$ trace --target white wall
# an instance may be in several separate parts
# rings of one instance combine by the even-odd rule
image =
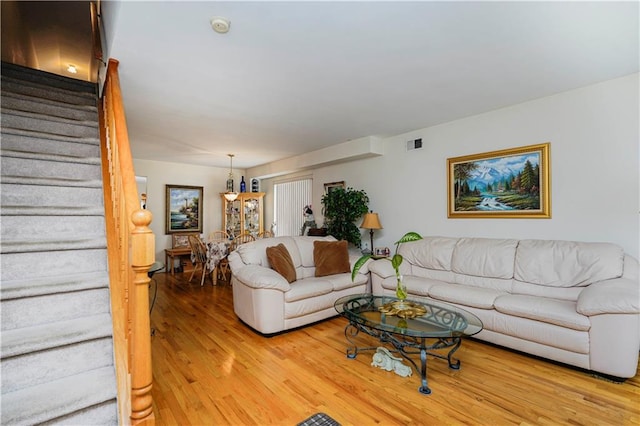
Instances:
[[[317,223],[322,224],[320,201],[324,183],[344,180],[348,186],[366,191],[370,198],[370,208],[379,213],[384,229],[376,232],[374,245],[391,247],[393,242],[407,231],[413,230],[425,235],[558,239],[585,241],[606,241],[620,244],[626,252],[637,258],[639,254],[639,109],[638,105],[639,73],[621,78],[479,115],[384,139],[384,156],[312,170],[314,186],[313,205]],[[447,158],[535,144],[551,142],[551,219],[447,219]],[[261,181],[262,190],[268,192],[265,224],[273,220],[271,195],[273,179]],[[422,137],[424,149],[406,152],[406,141]],[[369,241],[368,233],[363,232],[363,241]]]
[[[639,73],[576,90],[401,135],[383,139],[384,155],[377,157],[297,173],[313,177],[313,204],[316,221],[322,225],[321,200],[324,183],[344,180],[348,186],[366,191],[370,198],[370,208],[379,213],[384,229],[375,233],[375,246],[390,246],[406,231],[413,230],[428,235],[558,239],[585,241],[605,241],[619,244],[634,257],[639,257],[640,186],[639,181]],[[535,144],[551,142],[551,219],[447,219],[447,158]],[[228,170],[224,168],[203,167],[135,159],[136,174],[147,177],[148,207],[155,216],[151,226],[156,236],[157,260],[164,260],[164,248],[170,247],[170,236],[165,235],[165,184],[204,186],[204,234],[221,227],[221,203],[219,193],[224,190]],[[267,229],[273,221],[273,182],[290,176],[261,180],[261,191],[265,192],[265,225]],[[406,141],[422,137],[424,149],[406,152]],[[236,177],[247,173],[242,170],[234,170]],[[369,241],[368,233],[363,230],[363,241]]]
[[[171,236],[166,234],[166,218],[165,211],[166,185],[203,186],[203,235],[207,236],[210,231],[222,229],[222,204],[220,193],[224,192],[229,170],[224,168],[196,166],[184,164],[134,159],[135,175],[147,177],[147,209],[153,213],[153,220],[150,226],[156,237],[156,260],[165,261],[164,248],[171,248]],[[234,169],[234,176],[239,177],[245,172],[241,169]],[[236,182],[236,189],[240,185]]]

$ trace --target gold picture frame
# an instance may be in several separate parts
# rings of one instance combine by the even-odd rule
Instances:
[[[166,234],[181,233],[202,233],[203,225],[203,207],[202,203],[203,197],[203,186],[166,185],[166,207],[165,211],[166,225]]]
[[[448,181],[448,218],[551,218],[550,175],[550,142],[452,158],[447,159]]]

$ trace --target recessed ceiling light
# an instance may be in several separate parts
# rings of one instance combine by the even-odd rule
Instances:
[[[77,69],[75,65],[69,64],[67,68],[67,71],[70,73],[75,74],[77,73]]]
[[[210,23],[213,29],[218,33],[223,34],[228,32],[230,28],[230,22],[227,18],[215,16],[211,18]]]

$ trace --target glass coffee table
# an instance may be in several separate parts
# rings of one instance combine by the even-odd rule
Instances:
[[[375,351],[378,347],[358,347],[353,339],[361,332],[376,338],[382,343],[393,345],[393,350],[409,361],[421,376],[421,385],[418,390],[424,394],[432,393],[427,383],[427,355],[447,360],[450,368],[456,370],[460,368],[460,360],[453,360],[453,355],[461,345],[461,339],[479,333],[483,327],[481,320],[471,313],[446,303],[431,300],[427,301],[400,300],[390,296],[375,296],[371,294],[362,294],[342,297],[335,302],[334,308],[350,322],[345,328],[345,336],[350,345],[346,351],[347,357],[353,359],[359,352],[371,350]],[[420,368],[410,356],[420,354]],[[445,355],[434,351],[451,348]]]

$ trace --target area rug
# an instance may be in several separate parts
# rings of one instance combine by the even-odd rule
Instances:
[[[334,419],[324,413],[317,413],[297,424],[297,426],[340,426],[340,424]]]

